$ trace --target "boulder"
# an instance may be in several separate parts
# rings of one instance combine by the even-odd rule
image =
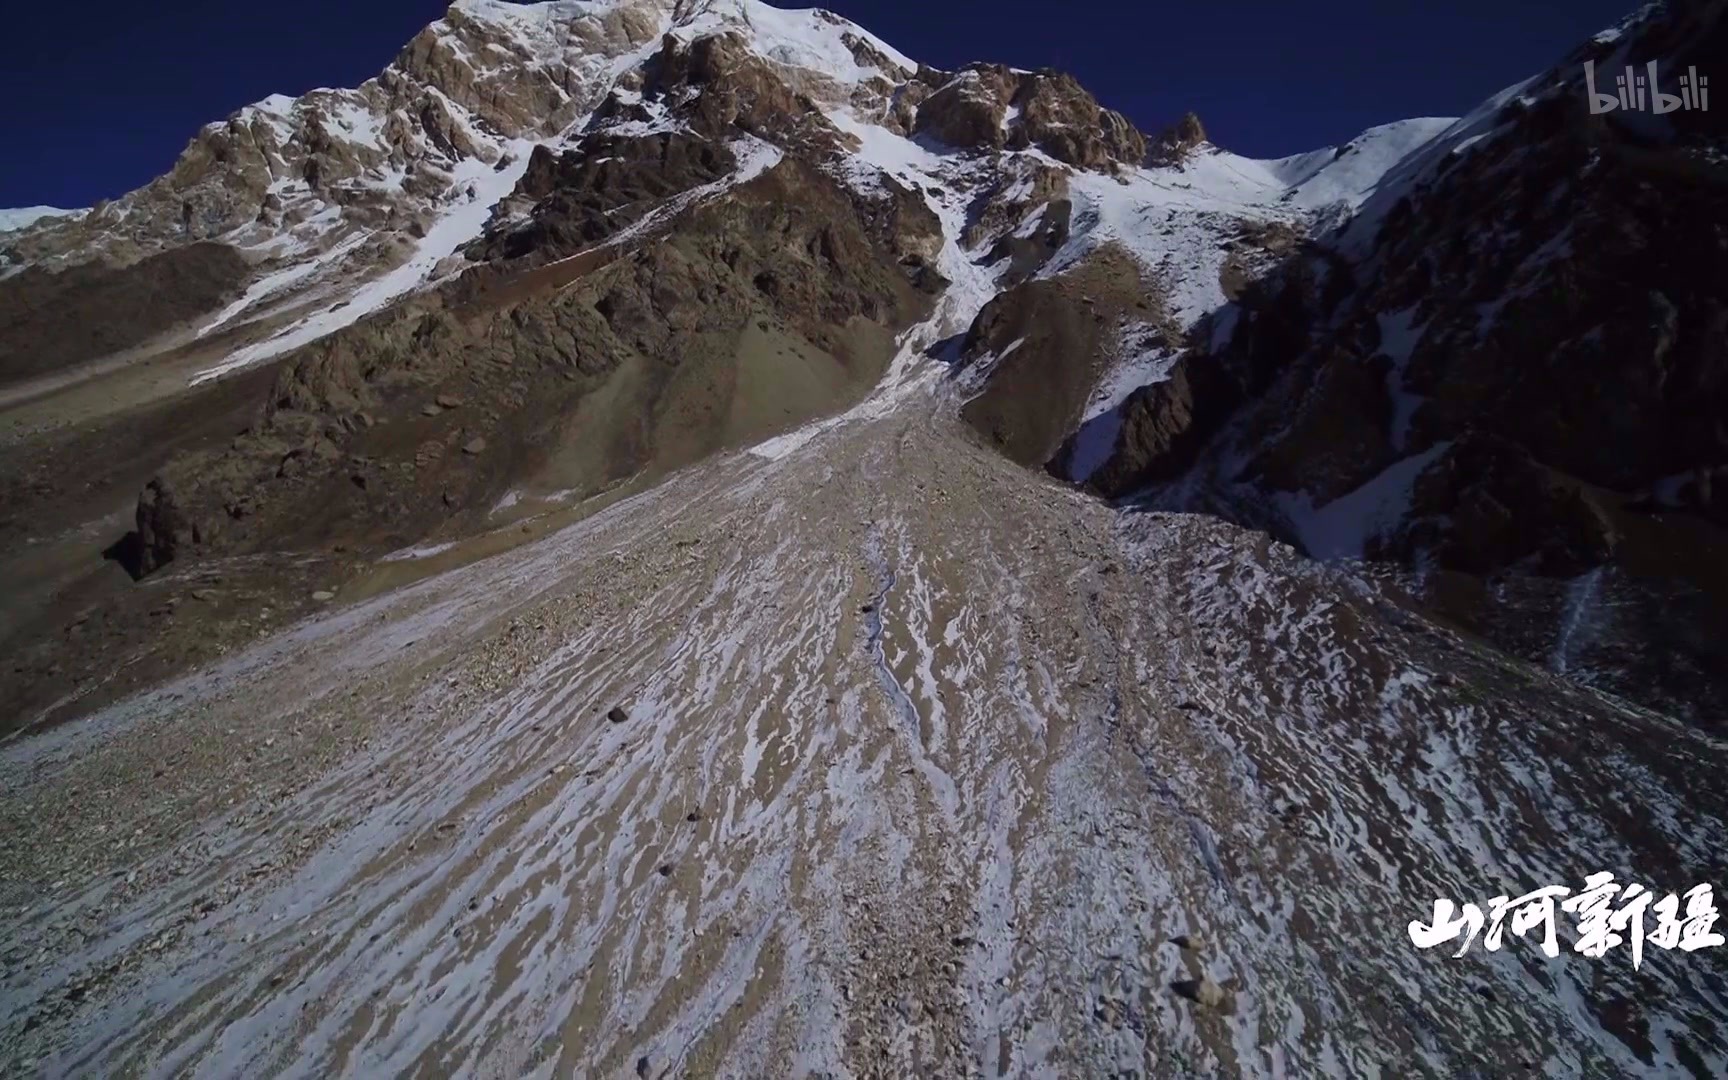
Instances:
[[[135,519],[140,551],[139,570],[141,574],[148,574],[173,561],[180,552],[182,545],[193,541],[191,523],[180,507],[173,491],[161,477],[151,480],[140,495],[136,506]]]
[[[1232,999],[1230,992],[1205,975],[1195,979],[1180,980],[1171,984],[1173,990],[1179,995],[1207,1008],[1223,1011],[1227,1011]]]

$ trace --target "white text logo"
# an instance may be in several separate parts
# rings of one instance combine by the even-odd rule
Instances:
[[[1541,949],[1550,959],[1558,956],[1557,911],[1572,915],[1577,930],[1576,953],[1595,958],[1624,943],[1629,943],[1633,968],[1641,966],[1645,944],[1688,952],[1724,944],[1725,938],[1712,930],[1719,917],[1710,885],[1698,885],[1684,894],[1684,901],[1672,894],[1660,898],[1639,884],[1617,885],[1611,872],[1588,876],[1584,889],[1575,895],[1565,886],[1549,886],[1516,898],[1501,896],[1489,901],[1487,914],[1476,903],[1459,906],[1449,899],[1435,899],[1432,922],[1411,921],[1408,928],[1413,945],[1424,950],[1461,938],[1455,957],[1463,957],[1480,932],[1484,949],[1497,952],[1507,929],[1521,938],[1537,930]]]
[[[1591,114],[1602,114],[1616,110],[1643,111],[1647,108],[1658,116],[1682,109],[1706,111],[1708,106],[1708,77],[1698,75],[1695,67],[1689,67],[1686,74],[1679,78],[1678,93],[1665,93],[1660,90],[1657,61],[1648,61],[1642,73],[1629,65],[1615,80],[1616,94],[1598,91],[1594,61],[1586,61],[1584,67]]]

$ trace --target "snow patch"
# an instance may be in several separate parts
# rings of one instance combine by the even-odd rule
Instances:
[[[350,142],[383,151],[382,126],[378,118],[372,111],[345,99],[338,99],[330,111],[330,118],[340,134]]]
[[[1587,635],[1592,613],[1595,609],[1605,568],[1598,566],[1575,578],[1569,585],[1559,633],[1551,658],[1550,667],[1557,675],[1567,675],[1571,671],[1572,657],[1581,634]]]
[[[453,542],[445,542],[436,544],[410,547],[391,552],[381,557],[379,561],[384,562],[411,561],[428,558],[452,549],[457,545]]]
[[[50,206],[41,205],[29,207],[8,209],[0,209],[0,233],[20,230],[46,219],[66,218],[77,219],[88,213],[88,209],[63,209]]]
[[[1424,451],[1398,461],[1359,488],[1317,508],[1308,494],[1278,493],[1273,502],[1284,513],[1306,552],[1316,559],[1363,559],[1368,541],[1400,523],[1409,510],[1412,492],[1417,479],[1451,444],[1443,441]]]
[[[1423,333],[1416,321],[1416,308],[1412,307],[1378,316],[1381,344],[1379,352],[1387,356],[1391,362],[1386,381],[1388,395],[1393,405],[1391,436],[1394,449],[1405,450],[1413,416],[1425,398],[1408,390],[1406,372],[1411,355]]]
[[[1386,175],[1398,164],[1456,123],[1456,118],[1415,118],[1370,128],[1345,145],[1261,163],[1271,175],[1289,186],[1279,200],[1304,209],[1318,209],[1342,203],[1354,211],[1371,195]]]
[[[510,166],[501,172],[476,159],[465,159],[454,171],[450,187],[457,191],[470,186],[473,194],[446,212],[429,230],[407,261],[379,278],[358,287],[345,305],[308,316],[273,338],[236,351],[220,363],[197,373],[192,380],[193,386],[293,350],[350,325],[425,284],[436,265],[482,232],[496,203],[513,191],[528,165],[532,143],[518,139],[507,146],[514,159]]]
[[[1142,387],[1167,380],[1182,351],[1167,348],[1160,344],[1151,344],[1129,349],[1123,357],[1115,362],[1096,387],[1083,415],[1084,419],[1090,420],[1120,406],[1133,391]]]
[[[1073,436],[1073,445],[1067,465],[1067,478],[1076,483],[1085,483],[1100,468],[1109,461],[1115,450],[1122,425],[1121,407],[1117,405],[1085,421]]]
[[[368,239],[368,234],[357,233],[317,258],[292,265],[268,275],[253,283],[242,296],[227,306],[210,322],[197,331],[196,337],[202,338],[230,321],[262,300],[286,290],[321,270],[338,264],[340,260]]]
[[[846,43],[847,37],[862,43],[908,74],[917,71],[919,65],[868,31],[840,17],[819,9],[785,10],[752,0],[722,0],[710,3],[700,14],[672,32],[685,41],[742,23],[749,31],[753,50],[773,63],[815,72],[841,83],[855,84],[894,74],[860,62]]]

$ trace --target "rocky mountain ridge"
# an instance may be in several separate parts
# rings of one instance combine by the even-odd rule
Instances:
[[[914,64],[860,29],[823,12],[788,13],[750,2],[696,4],[519,5],[461,3],[415,39],[380,77],[353,91],[316,91],[294,102],[271,98],[203,131],[168,177],[79,219],[27,229],[9,251],[30,266],[14,287],[69,281],[47,269],[69,257],[115,263],[147,251],[152,280],[162,279],[155,263],[214,241],[241,253],[278,252],[249,272],[245,291],[197,330],[199,341],[228,352],[198,380],[303,350],[250,434],[217,455],[189,458],[151,484],[142,501],[134,568],[144,573],[236,529],[274,480],[345,471],[357,491],[377,495],[365,464],[335,467],[351,454],[354,430],[379,418],[369,383],[393,376],[371,356],[400,340],[379,329],[461,340],[411,314],[428,303],[473,312],[490,279],[526,280],[530,270],[566,259],[607,260],[692,199],[714,198],[789,154],[851,185],[890,259],[917,288],[939,288],[941,236],[925,203],[892,178],[897,161],[871,161],[872,141],[901,156],[925,143],[961,152],[948,167],[968,194],[966,246],[1015,250],[1013,276],[1032,274],[1069,240],[1066,227],[1047,226],[1042,248],[1018,234],[1028,212],[1055,221],[1073,204],[1059,189],[1075,169],[1126,178],[1155,158],[1154,170],[1179,173],[1185,156],[1203,148],[1203,131],[1191,116],[1152,143],[1064,75],[979,64],[951,74]],[[638,472],[646,459],[632,454],[593,481],[601,487]],[[327,358],[351,339],[373,342],[335,374]],[[467,505],[463,495],[417,490],[410,503]],[[1230,227],[1224,204],[1196,223],[1199,233]],[[1210,299],[1211,284],[1199,282],[1203,297],[1180,315],[1192,320]],[[507,416],[526,391],[517,387],[491,416]],[[75,305],[37,303],[30,310],[72,312]],[[1068,245],[1073,259],[1106,239]],[[370,331],[346,330],[368,316],[381,320]],[[13,336],[40,341],[27,320]],[[160,331],[161,325],[127,319],[129,328]],[[1019,175],[1048,176],[1021,191]],[[1277,213],[1245,202],[1240,214]],[[485,424],[455,441],[486,438]]]
[[[1203,445],[1256,394],[1272,426],[1303,377],[1283,359],[1347,292],[1360,301],[1386,261],[1369,250],[1382,220],[1402,231],[1410,191],[1456,160],[1485,161],[1535,120],[1507,120],[1508,110],[1553,111],[1572,89],[1562,77],[1501,95],[1467,120],[1420,119],[1376,127],[1345,146],[1259,163],[1211,146],[1192,113],[1149,139],[1063,74],[980,64],[938,72],[828,12],[784,12],[750,0],[514,4],[459,2],[362,88],[264,101],[204,130],[169,175],[103,210],[15,232],[6,257],[27,263],[0,283],[1,361],[25,375],[116,351],[191,361],[196,384],[286,358],[239,436],[162,459],[138,500],[135,529],[109,551],[138,576],[180,560],[333,549],[372,557],[490,529],[526,509],[631,486],[853,400],[888,366],[892,343],[939,296],[938,319],[958,344],[942,357],[970,400],[962,415],[1009,455],[1115,497],[1227,514],[1323,557],[1367,556],[1425,565],[1422,545],[1304,533],[1288,507],[1359,509],[1362,464],[1393,459],[1346,440],[1381,406],[1358,395],[1314,414],[1335,448],[1295,442],[1268,495],[1214,494],[1196,471]],[[1493,606],[1436,594],[1422,578],[1411,587],[1533,659],[1551,654],[1569,614],[1559,593],[1532,633],[1503,633]],[[757,190],[806,208],[777,265],[743,266]],[[674,266],[652,242],[719,215],[717,239]],[[1463,568],[1491,586],[1517,556]],[[1316,488],[1331,453],[1355,472]],[[1438,493],[1439,509],[1407,517],[1432,523],[1459,499]],[[790,376],[789,402],[755,401]],[[1281,451],[1256,435],[1259,471]],[[1653,34],[1649,18],[1629,23],[1628,42]],[[1530,510],[1524,532],[1562,519]],[[1511,495],[1520,513],[1554,500]],[[1361,365],[1341,364],[1342,385],[1357,385]],[[1609,679],[1623,690],[1660,675]],[[93,308],[137,314],[93,321]]]
[[[1647,11],[1582,47],[1553,70],[1502,93],[1411,156],[1356,214],[1208,320],[1205,342],[1172,364],[1168,380],[1140,389],[1111,420],[1121,432],[1110,452],[1068,473],[1101,493],[1224,515],[1270,531],[1319,557],[1370,557],[1417,570],[1414,586],[1445,611],[1541,662],[1567,653],[1574,674],[1704,723],[1728,716],[1728,654],[1709,628],[1728,621],[1728,592],[1718,571],[1728,523],[1717,491],[1728,464],[1728,377],[1719,330],[1728,318],[1720,288],[1728,240],[1718,222],[1728,194],[1728,127],[1708,111],[1592,116],[1582,107],[1584,62],[1608,71],[1650,63],[1681,73],[1728,46],[1721,4],[1680,4]],[[1520,585],[1549,595],[1536,603]]]
[[[200,388],[260,366],[279,365],[271,392],[237,422],[238,435],[171,452],[139,448],[147,475],[131,532],[108,551],[137,576],[205,561],[314,551],[371,556],[442,542],[534,511],[645,483],[717,449],[761,438],[854,400],[881,374],[903,330],[947,289],[943,318],[960,331],[999,273],[1027,277],[1063,244],[1069,173],[1127,175],[1146,141],[1064,75],[994,68],[945,73],[914,63],[858,27],[824,12],[784,12],[755,2],[514,4],[459,2],[362,88],[263,101],[200,133],[170,175],[95,212],[9,234],[3,247],[14,268],[0,283],[0,359],[26,395],[124,363],[185,368]],[[959,92],[988,70],[1000,96],[977,146],[947,146],[928,134],[970,107]],[[53,505],[56,447],[10,498],[18,528]],[[94,673],[41,678],[56,662],[43,656],[14,670],[48,702]],[[99,622],[125,636],[136,620],[104,601]],[[1027,214],[1050,219],[1041,241],[1017,236]]]

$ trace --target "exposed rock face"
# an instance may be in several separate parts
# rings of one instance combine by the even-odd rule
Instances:
[[[669,106],[674,114],[686,118],[692,129],[714,139],[735,129],[785,145],[805,145],[812,141],[831,144],[836,133],[809,96],[794,90],[772,67],[752,50],[742,33],[730,31],[697,38],[689,43],[668,35],[659,56],[651,63],[644,96]]]
[[[966,247],[982,249],[989,265],[1007,265],[999,274],[1003,285],[1015,286],[1042,268],[1070,239],[1073,208],[1066,171],[1035,163],[1010,172],[974,202],[974,215],[961,237]]]
[[[1621,537],[1612,516],[1613,499],[1544,464],[1515,443],[1493,435],[1470,433],[1448,444],[1415,482],[1406,524],[1370,546],[1370,554],[1410,561],[1432,557],[1439,565],[1476,574],[1489,574],[1514,566],[1551,576],[1573,577],[1612,560]]]
[[[1118,164],[1138,165],[1146,156],[1146,139],[1121,113],[1105,109],[1070,75],[1049,70],[1022,76],[1014,102],[1021,112],[1008,145],[1012,147],[1036,146],[1057,159],[1087,169],[1105,169]]]
[[[659,35],[667,3],[644,2],[606,5],[585,16],[573,8],[511,12],[506,4],[454,4],[443,19],[417,34],[380,79],[387,91],[406,97],[424,86],[436,88],[442,96],[499,131],[512,137],[530,132],[555,135],[593,105],[596,60],[652,41]],[[440,99],[434,95],[428,102],[436,107]]]
[[[980,65],[960,72],[919,104],[915,132],[935,138],[951,146],[978,148],[1000,148],[1008,139],[1005,122],[1008,105],[1014,95],[1018,81],[1005,67]]]
[[[737,167],[737,159],[725,143],[681,133],[666,133],[643,137],[621,137],[602,130],[585,137],[577,147],[559,154],[537,145],[513,198],[529,202],[528,222],[488,236],[470,255],[480,260],[517,259],[533,254],[541,261],[575,254],[631,224],[666,199],[728,175]]]
[[[972,325],[960,350],[964,376],[983,387],[962,409],[961,416],[1012,460],[1037,468],[1051,461],[1077,423],[1107,359],[1119,346],[1122,327],[1130,316],[1149,317],[1158,292],[1131,257],[1119,249],[1106,248],[1076,269],[1057,278],[1029,281],[1007,290],[986,305]]]
[[[882,242],[911,281],[921,289],[938,289],[945,283],[937,266],[944,239],[942,223],[923,196],[885,174],[878,185],[879,197],[857,200],[856,209],[870,233]]]
[[[877,120],[882,126],[896,134],[910,136],[917,132],[918,112],[923,103],[934,93],[942,81],[940,74],[923,67],[919,72],[918,77],[896,89],[882,107]]]
[[[1001,179],[994,189],[980,197],[976,214],[962,235],[963,243],[969,248],[979,247],[989,240],[1001,238],[1021,226],[1030,212],[1052,203],[1066,200],[1069,193],[1068,174],[1064,171],[1035,162],[1020,168]]]
[[[1308,331],[1311,306],[1321,304],[1340,289],[1343,275],[1323,262],[1289,264],[1275,280],[1251,282],[1240,296],[1241,320],[1256,331],[1232,336],[1229,350],[1217,356],[1192,349],[1174,360],[1167,379],[1134,390],[1123,403],[1121,428],[1110,456],[1086,479],[1087,487],[1109,498],[1122,498],[1152,485],[1169,482],[1188,470],[1241,404],[1263,392],[1286,363],[1292,349],[1300,348]],[[1205,320],[1193,336],[1200,340],[1213,340],[1212,319]]]
[[[1660,58],[1673,71],[1728,42],[1720,7],[1680,5],[1646,19],[1619,43],[1593,43],[1539,90],[1483,115],[1481,139],[1435,147],[1411,187],[1379,195],[1330,245],[1345,256],[1319,251],[1296,252],[1267,287],[1240,290],[1224,344],[1185,357],[1171,383],[1141,393],[1126,411],[1117,453],[1091,480],[1095,489],[1118,496],[1198,470],[1208,479],[1199,503],[1304,543],[1343,544],[1322,554],[1361,554],[1476,575],[1535,574],[1570,578],[1607,565],[1646,581],[1650,597],[1671,597],[1675,577],[1710,597],[1718,617],[1728,619],[1728,594],[1701,551],[1724,543],[1710,477],[1728,460],[1727,246],[1718,229],[1694,224],[1720,219],[1728,125],[1717,113],[1692,111],[1670,137],[1658,141],[1621,115],[1589,116],[1578,74],[1582,59]],[[1354,506],[1345,499],[1391,499],[1356,537],[1318,539],[1291,506]],[[1670,525],[1626,518],[1635,507],[1670,516]]]
[[[1086,169],[1107,169],[1120,164],[1138,164],[1146,155],[1146,138],[1121,114],[1104,108],[1069,75],[1052,71],[1018,72],[1001,65],[972,65],[951,78],[917,106],[915,130],[952,146],[987,150],[1036,146],[1058,160]]]
[[[1183,360],[1176,361],[1166,379],[1137,389],[1127,398],[1114,454],[1091,476],[1089,483],[1100,492],[1127,492],[1149,484],[1171,481],[1192,465],[1206,439],[1228,414],[1232,390],[1219,368]]]
[[[1029,231],[1023,229],[1005,234],[990,248],[986,257],[991,264],[1008,263],[1001,276],[1004,284],[1012,285],[1023,281],[1045,265],[1070,239],[1073,203],[1066,199],[1056,199],[1043,206]]]
[[[1148,157],[1149,163],[1163,166],[1180,165],[1197,148],[1207,141],[1206,132],[1198,116],[1190,110],[1179,121],[1163,131],[1151,142]]]
[[[448,291],[454,309],[430,302],[399,309],[336,334],[284,369],[260,422],[225,451],[176,460],[140,499],[140,533],[154,568],[177,556],[346,537],[408,537],[455,511],[482,512],[511,479],[487,463],[515,461],[517,470],[553,469],[566,485],[594,491],[639,473],[658,473],[855,397],[873,382],[887,358],[891,331],[918,313],[940,280],[902,261],[881,206],[860,202],[810,165],[790,156],[757,179],[668,223],[667,236],[607,265],[497,273],[486,288],[467,281]],[[574,195],[597,193],[595,170],[548,161],[535,172],[535,188],[546,191],[524,235],[543,238]],[[624,163],[679,151],[668,138],[646,135],[635,149],[611,143]],[[463,410],[420,417],[420,405],[462,388]],[[488,454],[456,453],[478,438]]]
[[[1305,231],[1287,222],[1243,220],[1235,236],[1228,241],[1228,254],[1220,270],[1219,281],[1221,292],[1227,301],[1239,301],[1252,284],[1289,259],[1306,239]]]

